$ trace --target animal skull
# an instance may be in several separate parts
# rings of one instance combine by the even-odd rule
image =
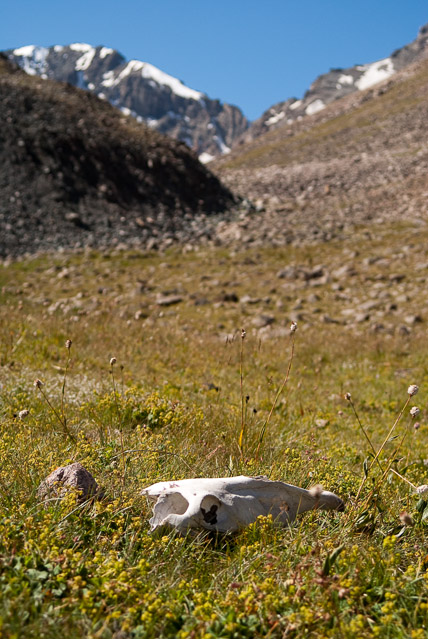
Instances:
[[[280,481],[272,481],[265,477],[253,477],[239,476],[227,478],[199,478],[155,483],[141,492],[154,502],[153,516],[150,521],[152,531],[161,526],[173,527],[182,533],[192,530],[203,529],[227,533],[232,533],[252,523],[261,515],[265,516],[271,514],[275,521],[282,524],[290,524],[298,514],[315,509],[344,511],[344,502],[332,492],[324,491],[313,494],[309,491]]]

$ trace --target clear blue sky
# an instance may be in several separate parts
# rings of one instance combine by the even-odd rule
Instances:
[[[420,26],[428,22],[428,0],[84,0],[2,0],[0,8],[0,49],[15,48],[26,44],[49,45],[85,42],[95,45],[102,44],[119,50],[126,58],[146,61],[179,78],[192,88],[203,91],[211,97],[238,105],[250,119],[254,119],[270,106],[289,97],[301,97],[315,77],[333,67],[345,67],[373,61],[387,56],[395,49],[413,40]]]

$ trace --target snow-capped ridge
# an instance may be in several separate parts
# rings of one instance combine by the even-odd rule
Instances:
[[[198,91],[192,89],[183,84],[180,80],[160,70],[160,69],[149,63],[136,60],[130,60],[117,76],[115,70],[108,71],[103,77],[102,85],[106,87],[113,87],[118,85],[128,76],[133,73],[137,73],[141,71],[141,77],[152,81],[159,85],[168,87],[175,95],[188,99],[201,100],[204,94]]]
[[[133,59],[128,61],[117,51],[105,46],[93,46],[86,43],[76,42],[67,46],[57,45],[47,48],[27,45],[5,53],[29,74],[66,82],[85,90],[91,91],[101,99],[107,100],[124,113],[144,122],[149,126],[184,142],[205,159],[229,152],[235,139],[245,131],[248,125],[247,120],[238,108],[210,98],[202,92],[188,87],[180,80],[148,62]]]
[[[290,98],[273,106],[265,111],[260,118],[253,122],[240,140],[248,142],[262,134],[282,126],[289,125],[303,117],[312,116],[323,110],[326,106],[334,101],[353,93],[369,89],[386,80],[402,69],[419,60],[428,56],[428,24],[419,29],[418,36],[414,41],[395,51],[388,57],[373,62],[346,68],[333,68],[328,72],[317,77],[300,100]]]
[[[176,95],[189,99],[200,100],[204,94],[198,91],[192,89],[183,84],[180,80],[162,71],[149,63],[143,63],[142,75],[143,77],[152,79],[160,85],[168,86]]]

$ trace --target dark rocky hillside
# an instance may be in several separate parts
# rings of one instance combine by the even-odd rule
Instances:
[[[75,43],[67,46],[54,46],[47,48],[30,45],[6,52],[7,56],[30,74],[54,80],[68,82],[80,88],[90,91],[108,101],[122,111],[148,123],[154,129],[184,142],[206,161],[215,156],[227,152],[234,142],[247,128],[248,122],[238,107],[210,98],[201,92],[189,88],[180,81],[148,63],[135,60],[128,61],[119,52],[109,48],[81,43]]]
[[[122,243],[146,246],[167,245],[175,241],[185,242],[211,233],[213,215],[223,212],[233,204],[233,196],[198,160],[186,145],[163,135],[121,114],[108,103],[89,93],[68,85],[29,76],[2,57],[0,61],[0,238],[0,256],[44,249],[90,245],[113,245]]]

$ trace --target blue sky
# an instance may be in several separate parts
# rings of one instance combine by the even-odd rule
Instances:
[[[119,50],[126,58],[147,61],[182,80],[190,87],[205,92],[211,97],[238,105],[250,119],[254,119],[270,106],[289,97],[301,97],[315,77],[333,67],[345,67],[377,60],[414,39],[420,26],[428,22],[428,0],[138,0],[18,0],[3,0],[0,9],[0,49],[15,48],[27,44],[48,45],[84,42],[95,45],[102,44]]]

